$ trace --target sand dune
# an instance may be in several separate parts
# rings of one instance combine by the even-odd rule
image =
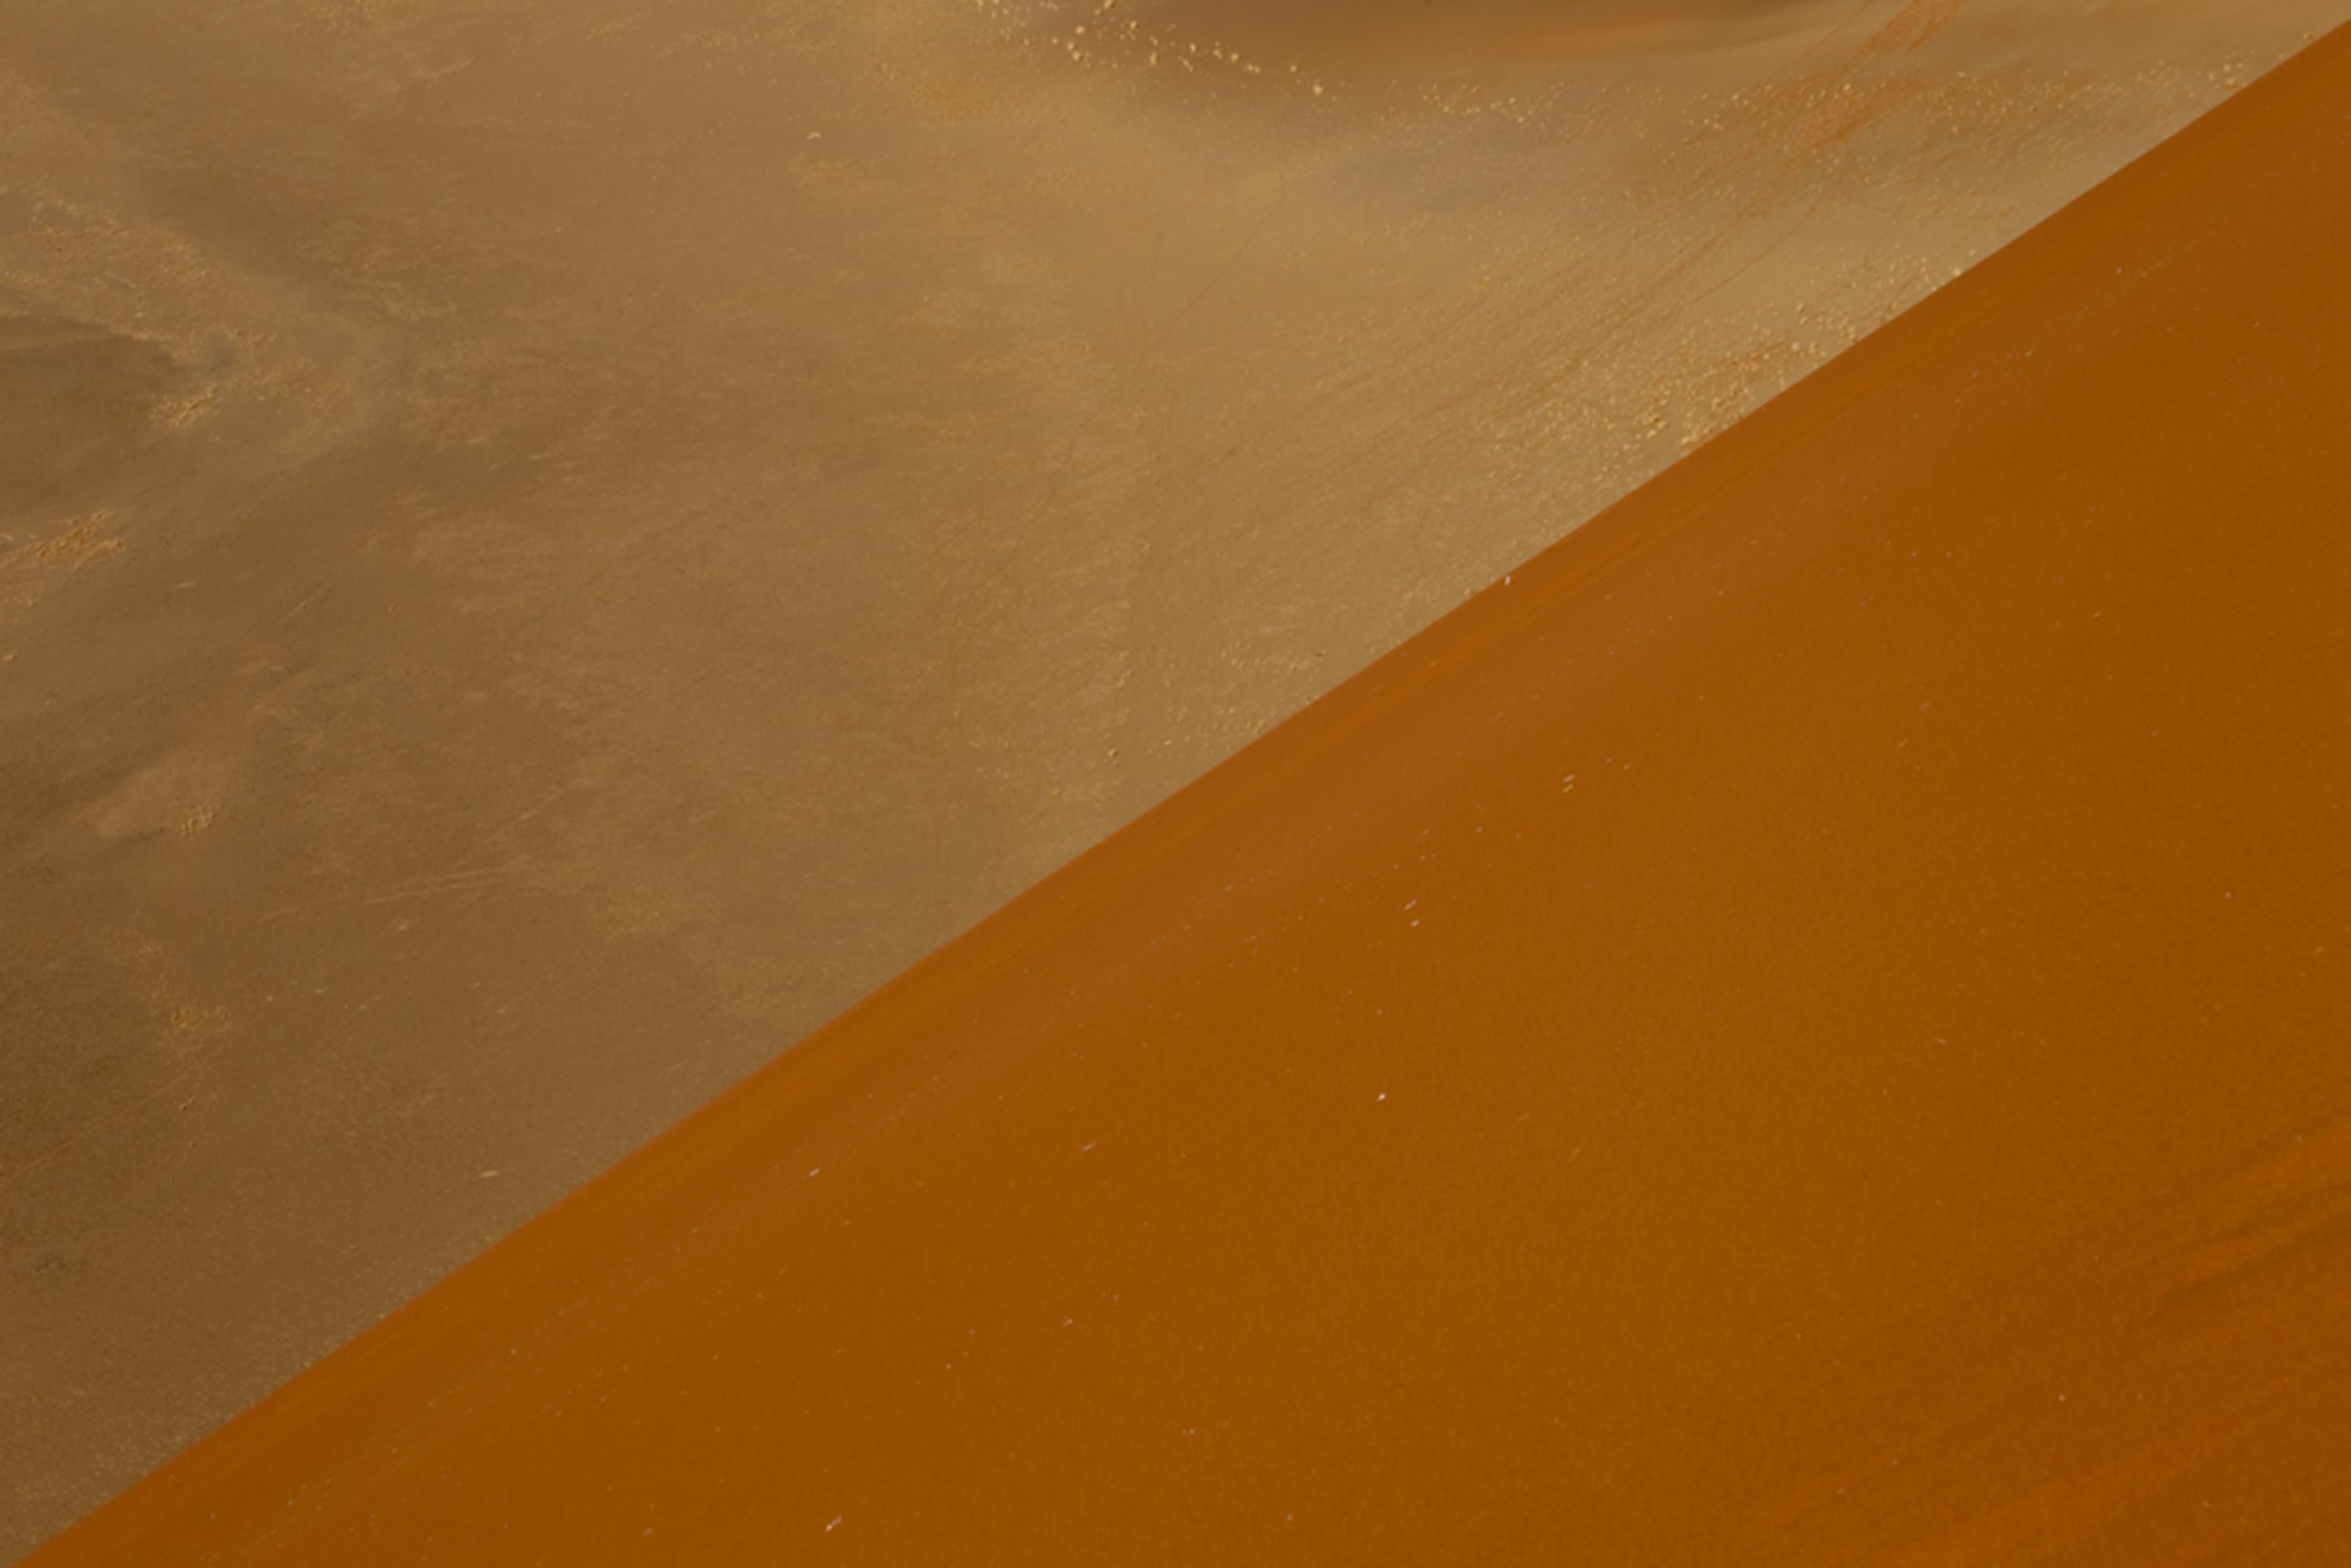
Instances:
[[[2334,1470],[2351,1437],[2351,1375],[2336,1322],[2351,1281],[2351,1028],[2346,600],[2346,294],[2351,34],[2290,65],[998,915],[72,1533],[40,1563],[413,1563],[488,1548],[505,1561],[870,1561],[2319,1562],[2351,1531]]]
[[[1025,887],[1566,531],[2334,22],[2336,0],[1675,6],[1662,33],[1621,6],[1469,5],[1433,32],[1404,8],[1261,7],[894,0],[86,0],[0,9],[0,1550],[23,1548],[134,1479]]]

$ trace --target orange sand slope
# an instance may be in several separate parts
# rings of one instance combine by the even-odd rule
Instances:
[[[0,6],[0,1562],[29,1551],[977,922],[2335,25],[2347,0],[80,0]]]
[[[2351,37],[2336,35],[1007,910],[64,1538],[39,1563],[1553,1561],[1702,1562],[2316,1560],[2351,1537],[2351,1360],[2338,1316],[2351,1291],[2351,530],[2344,527],[2351,233]]]

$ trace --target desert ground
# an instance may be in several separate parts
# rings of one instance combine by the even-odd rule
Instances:
[[[0,13],[0,1554],[28,1550],[1042,878],[1756,409],[2351,15],[2341,0],[1843,0],[1823,5],[1037,3],[535,0],[7,0]],[[1746,809],[1730,794],[1641,829],[1712,845],[1734,890]],[[1747,722],[1825,723],[1761,661],[1741,676]],[[1784,615],[1826,610],[1795,546],[1769,576]],[[1955,618],[1943,648],[1954,669],[2011,646]],[[2005,1258],[2091,1214],[2088,1199],[2016,1229]],[[797,1290],[817,1318],[874,1303],[829,1293],[813,1264]],[[1810,927],[1794,909],[1740,930],[1801,950]],[[1773,764],[1711,754],[1751,784]]]
[[[2332,1562],[2350,1529],[2351,1359],[2339,1329],[2351,1267],[2351,854],[2341,782],[2351,770],[2351,533],[2341,528],[2351,231],[2351,30],[2292,62],[976,927],[71,1532],[41,1567],[420,1562],[2178,1563]]]

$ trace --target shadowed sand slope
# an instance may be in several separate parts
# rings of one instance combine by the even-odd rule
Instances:
[[[0,5],[0,1557],[56,1531],[1222,758],[2350,13],[2351,0],[1850,0],[1805,5],[1410,5],[1068,0],[22,0]]]
[[[2351,1438],[2351,1135],[2350,531],[2342,527],[2351,230],[2351,37],[2297,60],[927,961],[70,1534],[40,1564],[844,1560],[848,1562],[2325,1562],[2351,1529],[2336,1472]]]

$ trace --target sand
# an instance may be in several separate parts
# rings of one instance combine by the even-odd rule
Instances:
[[[1484,5],[1439,37],[1395,6],[1337,28],[1335,8],[869,4],[585,0],[87,0],[0,19],[0,1552],[29,1547],[1052,870],[2340,18],[2334,2],[1690,6],[1628,33],[1629,10]]]
[[[854,1562],[2325,1562],[2346,1536],[2351,1384],[2338,1312],[2351,1288],[2351,847],[2341,804],[2351,748],[2345,291],[2351,32],[2293,63],[1006,909],[71,1533],[41,1564],[851,1560]]]

